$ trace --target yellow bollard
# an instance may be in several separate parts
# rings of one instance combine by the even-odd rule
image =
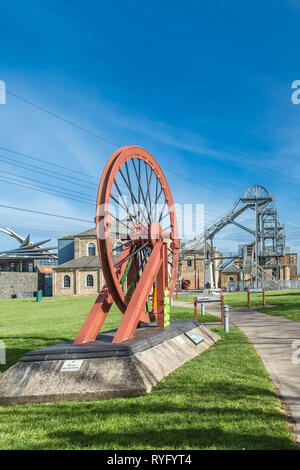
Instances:
[[[157,287],[156,282],[153,286],[153,300],[152,309],[155,314],[157,311]]]

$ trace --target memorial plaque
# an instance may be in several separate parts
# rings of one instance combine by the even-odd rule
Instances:
[[[185,334],[193,343],[197,345],[204,341],[204,339],[197,333],[193,330],[186,332]]]
[[[63,365],[60,370],[60,372],[75,372],[79,371],[82,364],[83,360],[67,360],[65,361],[64,361]]]

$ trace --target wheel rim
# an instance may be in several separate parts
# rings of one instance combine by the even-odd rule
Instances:
[[[263,186],[259,185],[253,185],[246,190],[245,194],[245,198],[264,198],[269,196],[268,191]]]
[[[123,147],[115,152],[107,163],[102,175],[98,190],[96,223],[98,248],[102,270],[107,285],[114,301],[124,314],[130,298],[128,290],[124,288],[117,274],[112,240],[118,237],[122,239],[124,254],[124,262],[129,264],[128,273],[131,289],[135,288],[145,267],[153,246],[152,234],[155,229],[157,237],[163,237],[168,246],[169,286],[169,297],[173,295],[177,276],[179,249],[177,223],[173,200],[167,181],[162,170],[152,155],[142,147]],[[116,233],[122,236],[116,237]]]

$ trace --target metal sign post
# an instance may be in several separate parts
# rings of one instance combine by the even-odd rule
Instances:
[[[224,305],[224,331],[226,334],[229,330],[229,307],[228,305]]]

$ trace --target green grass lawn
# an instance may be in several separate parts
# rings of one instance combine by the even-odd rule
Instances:
[[[187,295],[183,294],[178,294],[178,296],[177,300],[175,294],[174,297],[173,297],[175,301],[178,300],[178,301],[193,302],[195,296],[193,295],[185,294]]]
[[[66,402],[23,406],[0,406],[0,449],[243,449],[295,449],[294,438],[287,426],[286,417],[281,411],[272,383],[260,359],[246,337],[238,330],[233,329],[225,336],[221,329],[216,329],[222,339],[198,357],[188,362],[165,378],[148,395],[131,398],[123,398],[91,402],[71,403]],[[19,299],[0,302],[0,338],[8,345],[8,363],[2,371],[30,350],[74,338],[95,298],[48,298],[56,302],[35,303],[30,299]],[[170,311],[172,320],[193,319],[193,313],[190,309],[174,308]],[[115,308],[107,318],[104,329],[116,327],[121,315]]]
[[[6,343],[7,365],[0,365],[0,371],[1,373],[16,362],[29,351],[42,348],[51,345],[74,339],[83,323],[95,300],[95,296],[89,296],[85,297],[78,297],[72,298],[68,297],[44,298],[43,302],[39,303],[31,298],[23,299],[0,300],[0,339]],[[103,327],[103,331],[115,328],[117,327],[122,317],[120,311],[114,305],[106,319]],[[171,307],[171,321],[194,320],[194,315],[193,311],[185,309],[181,307]],[[219,321],[218,317],[207,314],[199,319],[200,323]]]
[[[291,320],[300,321],[300,290],[284,290],[280,291],[266,291],[266,305],[274,305],[274,307],[266,308],[258,308],[257,310],[264,313],[285,318]],[[247,292],[227,294],[224,297],[225,304],[234,307],[247,307]],[[251,296],[251,307],[262,306],[263,302],[262,298],[262,294],[253,294]]]
[[[283,290],[281,291],[266,291],[266,305],[274,305],[274,307],[266,308],[258,308],[257,310],[264,313],[281,317],[296,321],[300,321],[300,290]],[[224,303],[232,307],[247,307],[248,303],[247,292],[239,292],[237,293],[224,294]],[[262,306],[263,302],[262,293],[256,294],[251,292],[251,307]],[[178,300],[188,302],[193,302],[195,296],[191,295],[178,295]]]

